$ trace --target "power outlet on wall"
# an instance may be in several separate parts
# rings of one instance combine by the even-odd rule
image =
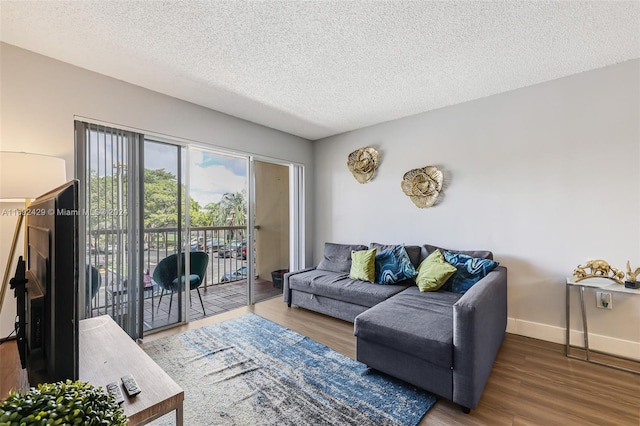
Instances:
[[[596,307],[601,308],[612,309],[612,303],[613,299],[612,297],[612,293],[606,292],[596,292]]]

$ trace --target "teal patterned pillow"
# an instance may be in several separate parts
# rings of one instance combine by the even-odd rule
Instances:
[[[471,288],[476,283],[499,265],[499,263],[489,259],[481,258],[476,258],[460,253],[453,253],[444,251],[443,254],[446,261],[456,267],[457,271],[448,279],[442,289],[448,291],[463,294]]]
[[[403,245],[397,245],[391,249],[383,251],[375,256],[376,283],[381,284],[394,284],[407,279],[413,279],[417,274],[416,270],[411,261]]]

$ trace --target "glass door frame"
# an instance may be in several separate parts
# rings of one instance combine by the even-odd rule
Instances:
[[[303,165],[289,161],[280,160],[269,157],[257,155],[248,155],[249,168],[248,185],[247,219],[248,229],[247,246],[250,242],[255,243],[255,229],[256,189],[255,162],[257,161],[287,167],[289,171],[289,267],[291,271],[303,269],[305,265],[305,179],[305,169]],[[251,305],[255,304],[255,251],[247,249],[247,255],[248,267],[247,271],[248,279],[247,304]]]
[[[182,255],[184,252],[184,266],[185,276],[190,276],[190,250],[184,250],[185,235],[189,235],[190,231],[189,222],[189,172],[185,173],[183,165],[189,159],[189,145],[169,138],[157,136],[148,132],[142,135],[141,152],[145,153],[144,145],[146,142],[170,146],[176,150],[176,197],[177,207],[176,230],[176,243],[177,267],[180,271],[182,267]],[[177,326],[187,324],[190,320],[190,312],[187,303],[190,293],[185,284],[181,290],[175,292],[177,297],[176,309],[178,309],[178,321],[149,329],[145,333],[153,333]],[[139,165],[141,202],[144,202],[144,176],[145,170],[143,153],[140,157]],[[144,205],[140,210],[139,222],[141,247],[144,242]],[[140,259],[140,282],[143,282],[144,264],[143,255]],[[144,286],[140,285],[141,311],[144,315],[143,304]],[[144,318],[140,320],[140,337],[144,334]],[[186,199],[182,200],[181,186],[184,182]],[[183,217],[186,225],[182,226]],[[157,259],[158,263],[162,259]]]
[[[246,234],[247,260],[247,295],[246,302],[247,306],[255,304],[254,296],[255,290],[255,251],[253,248],[255,245],[255,190],[255,159],[251,156],[247,156],[247,192],[248,196],[247,203],[247,216],[246,220],[247,226]]]

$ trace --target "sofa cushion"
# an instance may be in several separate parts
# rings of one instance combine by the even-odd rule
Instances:
[[[421,252],[422,248],[416,245],[405,245],[404,247],[406,252],[414,267],[417,268],[420,263]],[[369,244],[369,248],[376,248],[378,253],[395,248],[398,244],[382,244],[373,242]]]
[[[424,259],[417,270],[418,274],[415,280],[417,285],[421,292],[430,291],[436,291],[442,287],[447,281],[457,270],[457,268],[446,261],[442,253],[438,249]]]
[[[498,262],[489,259],[472,257],[461,253],[451,253],[445,251],[443,254],[446,261],[454,266],[457,270],[446,283],[443,289],[447,291],[463,294],[481,279],[498,266]]]
[[[352,251],[352,263],[349,275],[349,278],[357,280],[361,280],[369,282],[373,282],[375,279],[375,263],[376,249],[357,251]]]
[[[377,254],[375,258],[376,279],[376,283],[383,284],[393,284],[412,279],[417,275],[417,273],[406,252],[403,245],[398,245],[390,249]]]
[[[289,287],[293,290],[300,291],[330,298],[363,306],[371,307],[406,289],[406,286],[394,285],[381,286],[363,281],[350,279],[346,273],[339,273],[323,270],[316,269],[303,273],[294,275],[289,278]]]
[[[453,306],[462,295],[446,292],[433,292],[421,293],[417,287],[413,286],[364,312],[355,318],[355,335],[360,339],[365,339],[414,356],[439,366],[449,368],[453,366]]]
[[[347,244],[325,243],[324,248],[323,258],[316,268],[328,271],[349,273],[351,266],[351,251],[367,250],[367,247],[363,245],[351,245]]]
[[[490,251],[482,250],[468,251],[452,250],[431,245],[427,244],[422,246],[421,261],[436,250],[440,250],[443,254],[446,251],[452,253],[460,253],[465,254],[472,257],[477,258],[493,259],[493,253]]]

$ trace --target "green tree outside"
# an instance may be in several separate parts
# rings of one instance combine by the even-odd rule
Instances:
[[[165,228],[178,228],[177,180],[174,174],[163,169],[150,170],[145,168],[144,175],[144,190],[143,211],[144,229]],[[216,203],[210,203],[203,207],[193,198],[189,197],[190,222],[192,227],[214,226],[246,226],[246,215],[247,211],[246,190],[241,192],[224,194],[220,202]],[[120,183],[117,176],[98,176],[93,170],[90,177],[90,202],[91,210],[95,212],[104,211],[110,211],[118,208],[118,184],[121,193],[122,200],[126,200],[127,194],[127,172],[123,167]],[[119,223],[113,223],[112,215],[104,215],[96,214],[90,216],[90,227],[95,230],[113,229],[118,227]],[[184,185],[180,185],[183,204],[186,196],[186,189]]]

